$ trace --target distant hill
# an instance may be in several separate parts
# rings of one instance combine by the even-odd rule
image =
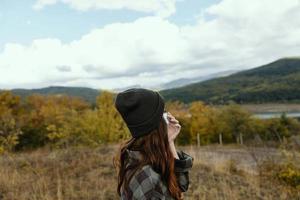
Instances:
[[[238,103],[247,103],[286,102],[300,102],[300,58],[284,58],[263,66],[240,72],[224,77],[217,78],[197,83],[190,84],[182,87],[160,91],[163,96],[168,100],[179,100],[186,103],[198,100],[217,104],[224,103],[232,100]]]
[[[136,88],[141,88],[142,86],[138,84],[134,85],[132,85],[125,87],[119,88],[115,88],[111,90],[112,92],[117,93],[121,92],[128,89],[135,87]]]
[[[225,70],[227,71],[223,71],[206,75],[204,76],[200,76],[192,78],[181,78],[177,79],[161,84],[154,85],[146,88],[150,89],[157,90],[162,90],[175,88],[180,87],[194,83],[203,81],[219,77],[222,77],[227,76],[236,72],[238,71],[236,70]],[[143,85],[139,84],[135,84],[130,86],[118,88],[113,89],[112,91],[117,93],[133,87],[138,88],[143,88]]]
[[[11,90],[13,94],[18,95],[24,98],[33,94],[50,95],[56,95],[63,94],[71,96],[80,97],[87,101],[88,102],[93,104],[94,103],[96,98],[100,93],[102,91],[94,89],[83,87],[68,87],[56,86],[52,86],[50,87],[43,88],[37,89],[15,89]]]
[[[183,86],[198,82],[200,82],[215,78],[220,77],[222,77],[227,76],[236,72],[238,71],[236,70],[226,70],[228,71],[223,71],[215,73],[210,74],[205,76],[201,76],[193,78],[182,78],[171,81],[161,85],[158,87],[162,89],[160,90],[169,89],[180,87],[184,87]]]
[[[178,88],[166,89],[160,90],[160,93],[164,96],[166,100],[179,100],[188,103],[196,100],[200,100],[211,103],[222,104],[230,101],[234,101],[238,103],[285,103],[300,102],[300,58],[284,58],[263,66],[243,71],[226,76],[222,71],[221,75],[213,74],[220,77],[203,81],[199,78],[198,82],[190,84],[187,83],[196,81],[190,78],[184,79],[178,79],[163,86],[165,87],[176,87]],[[83,87],[72,87],[53,86],[49,87],[36,89],[16,89],[10,90],[15,94],[24,97],[37,93],[44,95],[55,95],[63,94],[80,97],[90,103],[94,104],[97,96],[101,93],[101,90]],[[115,93],[129,88],[128,87],[114,90]],[[178,87],[182,84],[189,84],[184,86]]]

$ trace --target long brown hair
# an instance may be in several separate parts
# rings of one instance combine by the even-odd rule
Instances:
[[[153,169],[161,175],[162,181],[166,183],[166,185],[171,196],[177,200],[182,200],[182,194],[177,182],[176,177],[174,171],[174,157],[170,149],[168,138],[167,130],[167,126],[166,122],[162,118],[157,129],[154,130],[150,133],[145,136],[138,138],[132,138],[126,141],[121,145],[119,150],[117,154],[114,159],[114,164],[117,169],[118,173],[118,184],[117,191],[120,197],[122,186],[126,194],[130,180],[136,171],[142,167],[147,164],[151,165]],[[139,151],[141,153],[142,157],[141,161],[133,164],[128,165],[128,160],[126,157],[126,149]]]

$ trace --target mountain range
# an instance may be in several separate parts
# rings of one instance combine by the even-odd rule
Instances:
[[[191,78],[181,78],[170,81],[166,83],[155,85],[147,88],[151,89],[160,90],[170,89],[184,86],[190,84],[207,80],[214,78],[227,76],[234,73],[238,71],[239,70],[228,70],[224,71],[213,73],[203,76],[199,76]],[[116,88],[112,90],[115,92],[119,92],[133,87],[137,87],[139,88],[144,86],[137,84],[135,85],[133,85],[121,88]]]
[[[96,99],[96,98],[101,92],[101,90],[98,90],[86,87],[72,87],[54,86],[49,86],[51,87],[47,87],[38,89],[15,89],[11,90],[12,94],[18,95],[24,98],[33,94],[50,95],[59,95],[63,94],[76,97],[79,97],[90,103],[95,103]]]
[[[221,72],[204,77],[189,78],[183,79],[178,79],[162,85],[158,86],[160,92],[166,100],[179,100],[185,103],[200,100],[208,103],[219,104],[223,104],[232,101],[239,103],[284,103],[300,102],[300,58],[284,58],[265,65],[238,72],[230,71]],[[52,86],[50,87],[35,89],[15,89],[11,90],[13,94],[20,95],[21,97],[25,97],[35,93],[44,95],[63,94],[80,97],[91,103],[95,103],[96,97],[103,91],[85,87],[72,87]],[[114,89],[115,93],[131,87]],[[134,85],[133,87],[140,87],[140,85]]]
[[[225,77],[221,77],[187,85],[182,87],[160,91],[167,100],[179,100],[186,103],[198,100],[216,104],[222,104],[231,101],[239,103],[271,103],[269,102],[283,103],[300,102],[300,58],[284,58],[265,65],[236,73],[230,75]]]

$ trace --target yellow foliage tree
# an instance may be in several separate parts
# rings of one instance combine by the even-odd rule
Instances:
[[[172,113],[172,115],[176,118],[185,118],[189,116],[188,108],[189,107],[182,102],[180,101],[167,101],[165,105],[165,109],[171,113]]]
[[[10,92],[6,91],[0,93],[0,151],[2,152],[7,151],[11,151],[18,143],[18,136],[22,133],[18,121],[18,116],[20,109],[19,110],[20,102],[20,97],[14,95]]]
[[[199,134],[201,138],[201,143],[202,142],[207,143],[207,136],[208,132],[207,131],[207,127],[209,123],[210,108],[200,101],[196,101],[191,103],[189,109],[189,113],[191,114],[190,123],[190,130],[192,138],[192,143],[194,143],[195,144],[197,140],[197,134]],[[202,140],[203,137],[204,140]]]
[[[76,117],[78,117],[90,107],[86,102],[81,99],[76,97],[72,97],[64,95],[51,95],[47,96],[37,95],[31,95],[26,100],[26,108],[27,112],[26,116],[23,121],[25,122],[24,128],[26,129],[26,133],[22,136],[23,141],[29,141],[29,144],[26,143],[21,145],[28,145],[32,147],[36,147],[41,146],[49,142],[55,146],[68,146],[73,135],[73,128],[78,125],[70,122],[74,122]]]
[[[129,130],[126,125],[121,116],[116,109],[114,103],[114,94],[108,91],[102,91],[100,95],[97,98],[97,105],[100,128],[101,134],[103,137],[104,142],[116,142],[123,139],[130,137]]]
[[[253,120],[252,119],[251,113],[244,109],[240,106],[236,104],[231,104],[227,106],[225,106],[222,110],[222,117],[226,125],[228,133],[232,135],[232,138],[235,138],[237,143],[242,143],[242,137],[250,133],[253,129],[252,125],[251,125]]]

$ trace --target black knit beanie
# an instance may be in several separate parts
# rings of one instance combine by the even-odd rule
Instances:
[[[141,88],[131,88],[117,94],[115,101],[115,106],[118,111],[121,115],[131,133],[132,137],[137,138],[149,134],[150,132],[158,127],[164,111],[164,105],[165,107],[164,99],[159,93],[159,92],[147,89]]]

